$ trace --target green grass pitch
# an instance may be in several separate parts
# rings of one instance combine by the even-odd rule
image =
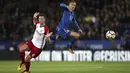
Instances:
[[[130,73],[130,62],[32,62],[31,67],[31,73]],[[19,71],[17,71],[17,66],[18,66],[20,61],[0,61],[0,73],[22,73]]]

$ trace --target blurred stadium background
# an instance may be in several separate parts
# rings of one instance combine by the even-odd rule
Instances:
[[[76,43],[77,46],[74,55],[70,54],[66,49],[66,45],[69,41],[69,38],[66,40],[59,39],[56,43],[57,44],[50,44],[48,43],[46,48],[38,58],[34,59],[31,60],[33,61],[37,61],[32,63],[31,69],[33,73],[87,73],[111,73],[130,73],[130,39],[130,0],[77,0],[77,9],[76,7],[77,20],[81,29],[85,32],[85,36],[81,37],[83,38],[79,40]],[[62,14],[62,10],[59,5],[62,2],[67,3],[67,0],[0,0],[0,73],[20,73],[18,72],[17,71],[17,67],[20,61],[18,47],[19,43],[24,42],[32,38],[32,35],[34,31],[35,27],[32,22],[33,16],[33,14],[37,11],[44,12],[47,17],[47,22],[46,22],[49,27],[51,31],[55,32],[56,30],[56,26],[57,26]],[[113,40],[107,40],[105,37],[105,33],[109,30],[114,30],[116,33],[116,38]],[[59,61],[57,62],[54,61]],[[5,69],[8,68],[7,70]]]

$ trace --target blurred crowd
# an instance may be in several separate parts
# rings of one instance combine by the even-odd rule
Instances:
[[[0,40],[27,40],[31,38],[34,31],[35,27],[32,22],[33,16],[33,14],[37,11],[44,12],[44,13],[47,17],[47,22],[46,22],[50,29],[50,30],[55,32],[57,26],[62,14],[62,10],[59,5],[62,1],[63,2],[67,3],[67,0],[0,0],[0,27]],[[87,40],[104,40],[105,38],[105,34],[107,30],[114,30],[116,33],[116,39],[122,39],[123,35],[125,31],[130,30],[130,0],[77,0],[76,15],[77,13],[77,20],[81,29],[85,32],[85,36],[81,38]]]

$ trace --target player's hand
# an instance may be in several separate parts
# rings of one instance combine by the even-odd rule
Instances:
[[[86,35],[85,34],[80,28],[79,31],[82,35]]]
[[[35,12],[37,13],[34,13],[34,18],[38,18],[37,17],[39,14],[39,12]]]
[[[47,33],[46,37],[48,38],[49,37],[54,33],[52,32],[48,33]]]

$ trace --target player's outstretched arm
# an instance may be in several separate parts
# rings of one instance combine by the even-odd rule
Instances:
[[[60,6],[66,9],[68,9],[68,6],[66,4],[62,3],[60,3]]]
[[[37,13],[34,13],[33,18],[33,23],[35,26],[38,20],[37,19],[37,18],[39,14],[39,12],[35,12]]]
[[[85,34],[80,28],[77,21],[74,19],[74,23],[76,27],[77,27],[79,32],[83,35],[85,35]]]
[[[80,28],[77,21],[76,21],[74,17],[74,24],[79,30]]]
[[[47,41],[51,42],[50,36],[51,37],[53,33],[54,32],[49,32],[51,33],[47,33],[46,36],[45,34]]]

